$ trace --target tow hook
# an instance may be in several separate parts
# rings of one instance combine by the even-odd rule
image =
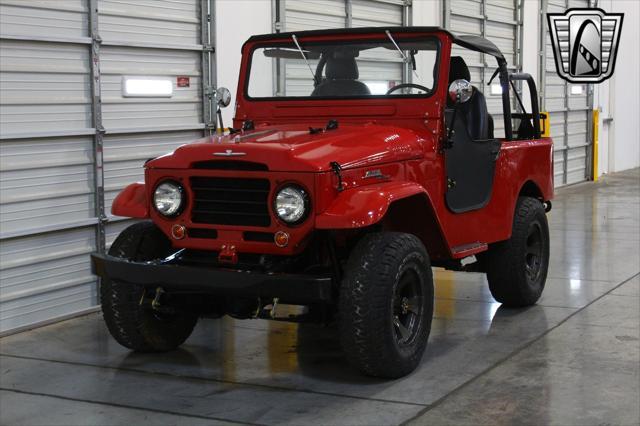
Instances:
[[[338,179],[338,183],[337,190],[340,192],[344,190],[344,187],[341,173],[342,169],[342,168],[339,163],[334,161],[334,162],[329,163],[333,171],[336,175]]]
[[[229,244],[224,244],[221,250],[218,255],[218,262],[223,263],[234,264],[238,264],[238,256],[236,250],[236,246]]]

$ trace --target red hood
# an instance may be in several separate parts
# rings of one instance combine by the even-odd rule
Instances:
[[[208,160],[236,160],[266,163],[271,171],[296,172],[316,172],[330,170],[330,162],[337,161],[344,169],[380,163],[399,161],[420,157],[422,150],[423,139],[411,130],[395,127],[366,124],[364,125],[342,125],[337,129],[311,134],[308,127],[297,125],[274,126],[260,127],[252,131],[225,136],[213,136],[178,148],[171,154],[165,155],[147,163],[147,167],[156,168],[189,168],[193,162]]]

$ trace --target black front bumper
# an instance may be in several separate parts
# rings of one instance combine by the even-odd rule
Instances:
[[[332,300],[332,280],[331,276],[275,273],[262,273],[250,271],[175,264],[163,264],[151,262],[134,262],[112,256],[95,253],[91,255],[93,273],[101,277],[115,281],[125,282],[151,288],[162,287],[165,291],[198,292],[227,296],[270,299],[277,297],[282,302],[305,304]]]

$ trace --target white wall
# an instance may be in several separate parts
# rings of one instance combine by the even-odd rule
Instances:
[[[216,0],[214,14],[216,25],[216,39],[217,85],[226,87],[232,92],[232,102],[230,106],[223,110],[223,119],[225,127],[230,127],[232,123],[241,57],[241,47],[250,36],[272,32],[271,0]],[[264,85],[270,87],[272,83],[270,73],[264,73]]]
[[[608,109],[614,120],[608,127],[601,127],[603,133],[608,130],[609,147],[602,146],[600,150],[607,149],[607,166],[609,172],[620,171],[640,166],[640,59],[638,54],[640,47],[640,3],[636,0],[611,0],[600,4],[607,12],[625,13],[614,74],[609,83],[609,89]]]

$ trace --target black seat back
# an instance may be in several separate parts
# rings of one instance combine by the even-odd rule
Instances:
[[[359,76],[359,73],[356,61],[354,57],[342,57],[336,58],[331,56],[327,58],[325,71],[326,79],[316,87],[312,93],[312,96],[347,96],[370,95],[370,91],[367,85],[357,80]]]
[[[467,130],[472,140],[482,140],[494,137],[490,132],[490,121],[492,121],[488,112],[485,96],[473,85],[473,94],[469,101],[458,106],[458,114],[461,119],[465,121]],[[452,56],[450,60],[449,80],[449,84],[458,79],[463,79],[470,82],[470,72],[463,58],[456,56]],[[454,108],[454,102],[448,98],[448,106]]]

